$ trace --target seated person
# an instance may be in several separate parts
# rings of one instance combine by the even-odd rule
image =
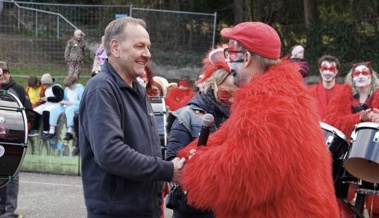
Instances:
[[[44,97],[44,94],[46,87],[42,84],[41,83],[37,77],[32,75],[27,79],[27,83],[28,85],[26,88],[26,93],[27,93],[32,104],[33,109],[40,105],[41,103],[41,98]]]
[[[60,104],[57,102],[59,102],[63,99],[64,93],[63,89],[62,88],[60,84],[54,83],[54,81],[51,75],[49,74],[44,74],[41,78],[41,83],[46,86],[46,89],[44,93],[45,97],[41,97],[41,105],[37,106],[34,110],[35,114],[35,121],[32,129],[31,134],[37,133],[39,128],[39,123],[42,115],[43,121],[43,132],[41,136],[41,140],[46,140],[49,132],[49,122],[50,110]]]
[[[66,87],[64,91],[64,96],[63,100],[59,102],[59,104],[51,109],[50,112],[49,124],[50,124],[49,134],[47,138],[50,139],[55,137],[55,128],[57,124],[60,115],[64,112],[66,116],[67,128],[67,132],[64,140],[69,140],[73,139],[74,121],[75,112],[79,111],[79,106],[82,95],[84,91],[84,86],[77,83],[77,77],[73,76],[67,76],[64,81],[64,84]]]

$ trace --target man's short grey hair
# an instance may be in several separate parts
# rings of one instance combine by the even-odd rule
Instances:
[[[259,64],[262,71],[265,72],[267,71],[269,67],[279,64],[281,61],[280,59],[274,60],[275,59],[270,59],[266,58],[254,53],[249,51],[244,47],[237,41],[237,46],[238,50],[246,52],[248,52],[251,54],[252,58],[254,58],[257,63]]]
[[[125,27],[129,24],[140,25],[146,29],[146,23],[144,20],[136,18],[130,17],[122,17],[124,18],[120,18],[116,19],[109,23],[105,30],[104,37],[104,42],[105,50],[108,56],[112,55],[111,54],[110,49],[110,43],[114,38],[118,41],[123,41],[126,36],[123,34]]]

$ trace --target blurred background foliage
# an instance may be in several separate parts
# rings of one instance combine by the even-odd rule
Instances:
[[[339,58],[342,65],[340,76],[346,74],[350,68],[352,63],[364,61],[371,61],[374,68],[378,71],[379,53],[375,50],[379,49],[379,0],[341,0],[337,1],[321,0],[206,0],[85,0],[33,0],[29,2],[47,2],[52,3],[79,4],[120,5],[127,4],[135,7],[198,12],[211,13],[217,12],[217,25],[216,44],[226,41],[220,38],[219,31],[225,27],[234,25],[244,21],[261,21],[273,26],[278,32],[282,40],[282,56],[288,55],[291,47],[297,44],[305,46],[305,57],[310,62],[311,74],[318,75],[316,63],[318,58],[325,54],[329,54]],[[187,55],[180,55],[184,63],[194,55],[190,51]],[[162,54],[162,57],[173,55],[177,54]],[[179,55],[186,51],[178,51]]]

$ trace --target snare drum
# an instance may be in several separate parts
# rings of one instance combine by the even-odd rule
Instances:
[[[17,97],[11,93],[4,90],[0,90],[0,187],[2,187],[9,183],[18,173],[23,161],[24,157],[26,153],[27,137],[27,123],[26,114],[24,109],[21,103]]]
[[[324,136],[326,145],[329,149],[332,155],[334,163],[335,162],[337,162],[339,158],[343,157],[343,156],[349,149],[349,144],[346,137],[341,131],[334,127],[330,125],[323,122],[320,122],[320,126],[324,131]]]
[[[365,181],[375,183],[379,183],[379,124],[370,122],[364,122],[356,125],[352,133],[351,138],[351,148],[347,157],[344,163],[346,170],[354,176]]]

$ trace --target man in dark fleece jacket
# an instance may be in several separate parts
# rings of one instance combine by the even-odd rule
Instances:
[[[149,34],[146,30],[146,24],[143,20],[130,17],[115,19],[105,28],[105,49],[109,58],[105,63],[103,71],[89,81],[83,94],[79,111],[79,142],[81,159],[83,188],[88,217],[92,218],[105,217],[142,218],[159,218],[162,213],[162,190],[164,181],[171,181],[180,182],[181,170],[185,160],[177,158],[171,161],[162,160],[162,156],[157,125],[152,107],[145,90],[138,82],[136,78],[144,73],[145,67],[151,58]]]
[[[18,84],[11,78],[11,74],[7,63],[3,61],[0,61],[0,90],[6,90],[10,93],[16,95],[24,107],[25,108],[28,121],[31,122],[34,118],[32,106],[28,96],[25,91],[25,88]],[[19,189],[19,176],[17,175],[14,179],[9,182],[6,186],[0,189],[0,217],[19,217],[19,215],[15,213],[17,206],[17,201]]]

